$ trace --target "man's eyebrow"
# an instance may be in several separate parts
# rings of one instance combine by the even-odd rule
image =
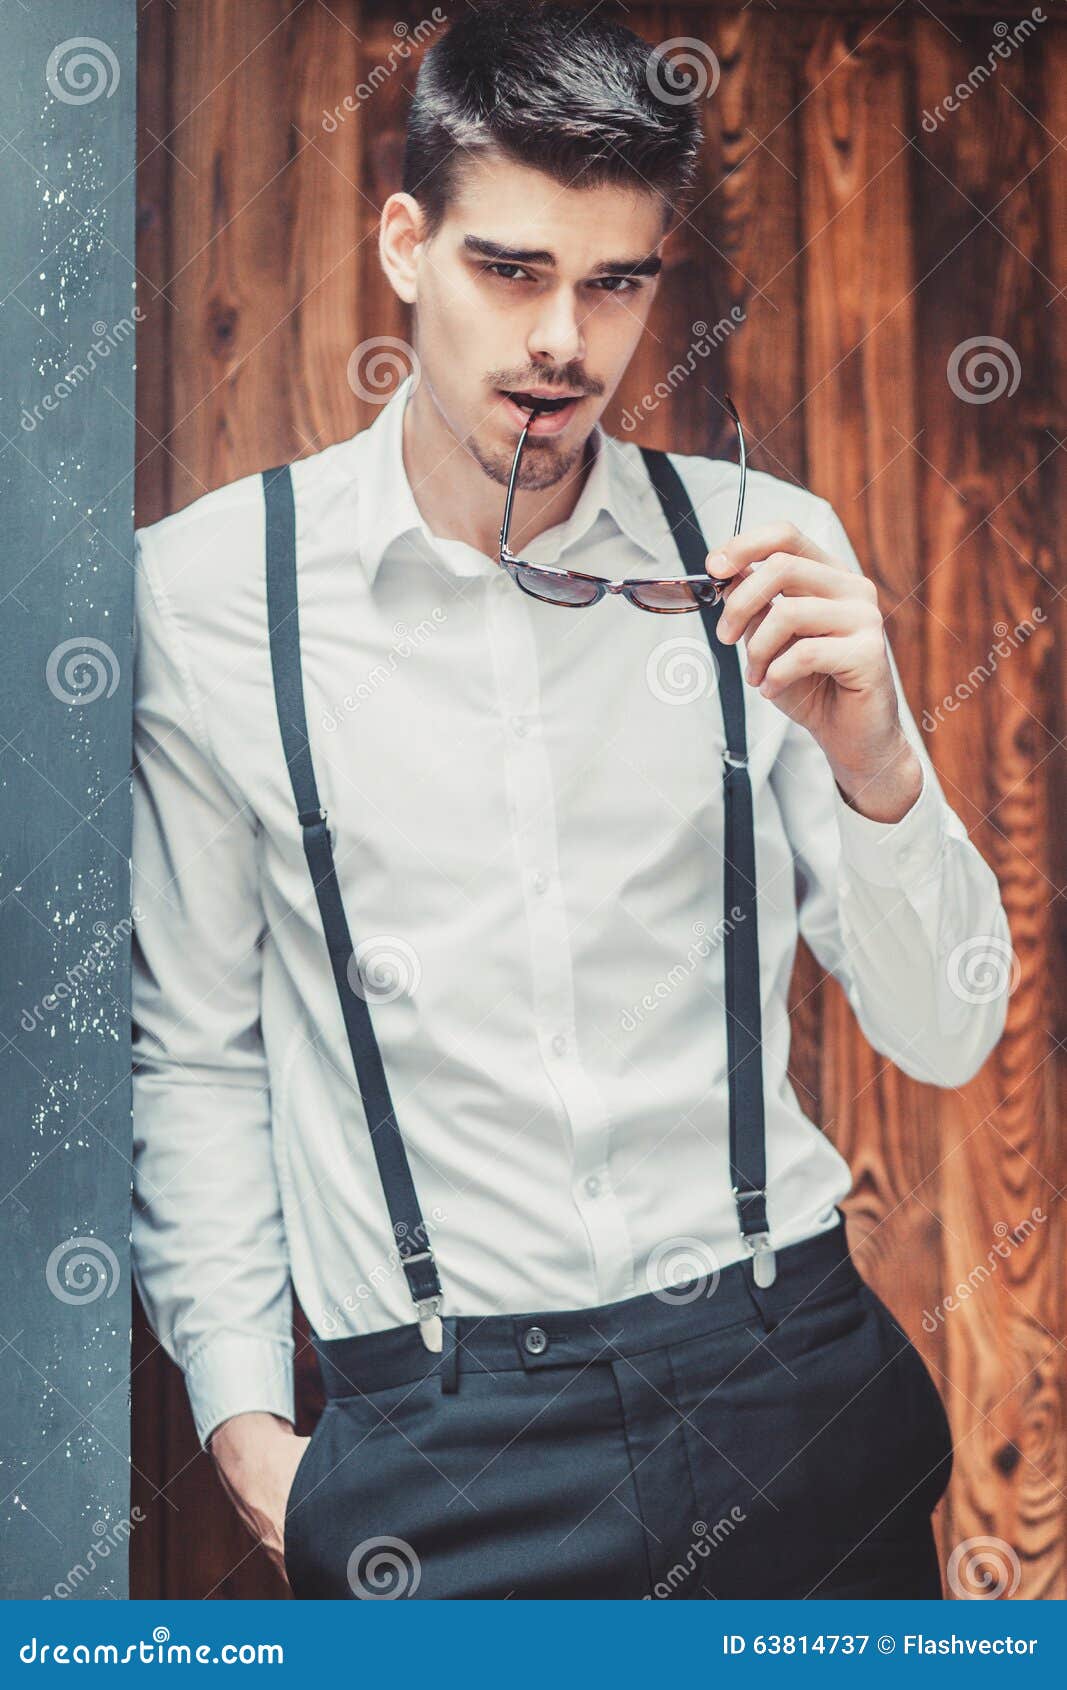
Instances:
[[[556,268],[555,254],[547,250],[510,247],[469,233],[464,238],[464,250],[484,258],[504,263],[539,265],[548,268]],[[642,276],[655,276],[662,268],[662,259],[653,254],[642,258],[629,258],[598,263],[591,273],[595,275]]]

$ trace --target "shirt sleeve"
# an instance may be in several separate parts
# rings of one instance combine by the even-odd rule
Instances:
[[[260,1027],[260,945],[264,924],[256,867],[256,820],[232,793],[213,759],[180,628],[144,530],[135,535],[134,751],[132,860],[133,1162],[132,1264],[135,1282],[158,1341],[184,1371],[198,1438],[204,1446],[220,1421],[247,1410],[266,1410],[293,1421],[292,1310],[287,1244],[273,1159],[268,1074]]]
[[[923,785],[911,808],[896,823],[876,822],[853,809],[840,793],[825,755],[809,731],[792,721],[770,777],[794,855],[800,931],[820,964],[840,981],[868,1042],[910,1076],[944,1088],[964,1084],[975,1075],[1000,1038],[1018,971],[997,880],[945,798],[926,747],[906,701],[888,638],[888,657],[898,697],[901,724],[922,765]],[[825,549],[859,573],[862,567],[832,506],[820,500],[822,528],[813,535]]]

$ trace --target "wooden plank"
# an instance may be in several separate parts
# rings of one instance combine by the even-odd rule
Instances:
[[[806,403],[812,487],[833,503],[866,572],[876,581],[905,692],[917,712],[921,666],[922,614],[909,596],[918,545],[917,459],[906,443],[917,433],[914,367],[914,266],[908,197],[908,148],[902,136],[910,97],[907,27],[898,17],[857,40],[846,21],[824,17],[806,67],[809,96],[804,105],[807,371],[809,385]],[[937,1100],[865,1043],[842,991],[830,984],[822,1046],[827,1100],[824,1127],[853,1168],[854,1184],[848,1207],[851,1240],[860,1266],[922,1349],[931,1355],[920,1328],[924,1292],[937,1284],[938,1229],[929,1214],[936,1201]]]
[[[1067,437],[1067,297],[1067,180],[1062,151],[1057,151],[1041,166],[1042,224],[1047,260],[1045,267],[1056,286],[1041,311],[1043,366],[1047,373],[1046,399],[1052,399],[1036,440],[1044,463],[1030,485],[1041,488],[1030,507],[1041,529],[1033,550],[1055,590],[1051,619],[1055,651],[1063,652],[1067,631],[1062,535],[1067,529],[1067,476],[1064,472],[1063,444]],[[1067,900],[1046,888],[1038,920],[1048,920],[1047,972],[1041,1013],[1052,1048],[1044,1067],[1040,1104],[1051,1168],[1062,1171],[1067,1163],[1067,1131],[1062,1100],[1067,1096],[1067,998],[1052,984],[1067,979]],[[1067,36],[1061,29],[1051,39],[1023,96],[1045,126],[1042,135],[1048,146],[1067,134]],[[1045,773],[1052,811],[1060,816],[1067,784],[1067,667],[1052,659],[1036,691],[1035,703],[1043,701],[1043,716],[1057,744]],[[1062,1338],[1067,1326],[1067,1235],[1061,1203],[1049,1203],[1053,1218],[1047,1229],[1045,1272],[1053,1332]],[[1049,1462],[1057,1473],[1063,1456],[1063,1421],[1067,1413],[1065,1371],[1062,1358],[1049,1383],[1053,1410],[1034,1440],[1035,1459]],[[1067,832],[1060,822],[1046,833],[1047,871],[1056,889],[1067,886]],[[1067,1540],[1067,1487],[1059,1474],[1060,1508],[1052,1529],[1060,1546]],[[1067,1590],[1067,1576],[1062,1549],[1057,1551],[1058,1568],[1050,1586],[1061,1600]]]
[[[1054,409],[1047,377],[1052,286],[1040,237],[1040,208],[1050,140],[1024,108],[1034,102],[1037,64],[1020,52],[972,100],[918,139],[912,153],[919,367],[923,373],[922,546],[915,596],[926,614],[925,703],[932,709],[930,743],[949,799],[1000,876],[1020,977],[1002,1044],[974,1084],[942,1097],[938,1212],[943,1222],[943,1287],[950,1288],[988,1266],[992,1275],[941,1321],[948,1406],[957,1440],[957,1469],[951,1493],[953,1542],[993,1535],[1020,1558],[1019,1597],[1062,1596],[1063,1368],[1052,1334],[1063,1325],[1042,1228],[1002,1259],[998,1249],[1035,1208],[1048,1214],[1057,1177],[1046,1098],[1049,864],[1047,858],[1052,741],[1041,679],[1052,645],[1051,629],[1038,619],[1052,606],[1050,535],[1040,514],[1035,467],[1052,445],[1043,429]],[[958,46],[933,22],[915,24],[916,106],[930,110],[973,61],[985,27],[969,23]],[[1007,631],[1008,655],[994,655],[992,680],[970,678]],[[963,684],[965,691],[955,712],[940,708]],[[1034,631],[1019,640],[1012,632],[1025,621]]]
[[[173,263],[165,286],[185,354],[173,365],[174,417],[167,443],[174,459],[171,474],[172,508],[180,508],[208,488],[226,484],[271,459],[271,440],[284,450],[293,388],[291,250],[289,239],[299,175],[289,167],[301,144],[292,133],[291,43],[288,0],[259,0],[250,8],[218,0],[193,0],[173,26],[173,128],[167,143],[175,155],[167,214],[174,226]]]
[[[776,420],[792,410],[799,393],[799,347],[796,329],[800,279],[790,261],[796,245],[796,131],[792,116],[797,100],[794,54],[781,52],[773,21],[746,13],[714,19],[706,38],[715,58],[715,91],[701,103],[707,136],[699,184],[668,245],[664,277],[648,330],[605,418],[605,426],[623,440],[736,459],[735,429],[721,402],[724,391],[731,390],[746,429],[752,466],[797,480],[803,472],[803,431],[797,414],[778,432]],[[635,13],[630,21],[652,43],[678,35],[683,21],[678,7]]]

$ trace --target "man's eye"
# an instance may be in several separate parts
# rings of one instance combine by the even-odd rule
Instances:
[[[613,293],[620,293],[640,289],[641,282],[633,277],[620,276],[612,277],[597,278],[592,285],[596,288]]]
[[[521,266],[515,263],[509,263],[505,261],[495,261],[486,266],[487,272],[498,276],[502,279],[510,281],[529,279],[529,273]],[[504,272],[512,272],[505,275]]]

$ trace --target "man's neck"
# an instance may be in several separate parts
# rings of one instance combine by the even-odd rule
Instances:
[[[486,475],[474,458],[451,433],[426,390],[420,387],[410,397],[404,411],[402,444],[404,465],[416,505],[431,532],[440,538],[461,540],[490,558],[497,559],[506,488]],[[513,550],[569,517],[579,499],[592,460],[589,441],[577,467],[552,488],[516,492],[511,525],[511,545]]]

